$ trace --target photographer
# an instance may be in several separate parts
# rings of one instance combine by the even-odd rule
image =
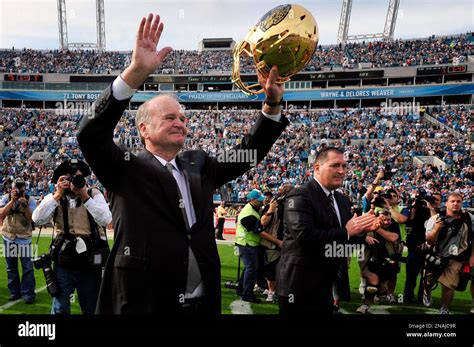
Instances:
[[[432,253],[428,254],[426,258],[424,277],[424,286],[423,303],[427,306],[432,305],[431,290],[437,281],[442,285],[442,292],[440,314],[449,314],[449,307],[454,297],[454,291],[460,289],[459,287],[461,272],[465,265],[474,266],[474,253],[472,243],[472,222],[470,214],[461,210],[463,199],[460,193],[454,192],[448,195],[445,212],[441,212],[435,216],[431,217],[427,223],[426,228],[426,237],[427,243],[433,247]]]
[[[265,263],[264,270],[268,285],[268,291],[267,302],[275,302],[277,297],[276,294],[276,268],[280,258],[283,236],[283,226],[284,204],[287,194],[293,189],[293,185],[289,184],[284,184],[278,189],[278,194],[268,205],[264,207],[263,213],[261,219],[261,223],[265,230],[261,234],[260,232],[261,240],[260,244],[265,247]]]
[[[399,251],[396,245],[396,241],[400,239],[399,229],[397,225],[392,222],[390,210],[377,207],[375,214],[377,218],[373,225],[374,232],[368,232],[365,240],[364,259],[359,263],[363,277],[366,281],[366,286],[364,296],[364,303],[355,311],[358,313],[368,313],[371,306],[374,302],[375,293],[381,295],[388,293],[394,295],[390,292],[389,283],[393,281],[400,269],[399,264]]]
[[[91,172],[87,164],[82,161],[74,160],[68,160],[60,165],[54,172],[51,182],[56,184],[55,192],[46,196],[33,214],[33,220],[39,225],[44,225],[52,219],[58,234],[51,245],[50,254],[54,263],[54,269],[59,295],[53,297],[52,314],[70,314],[70,297],[77,288],[79,303],[84,314],[94,314],[101,281],[101,272],[106,260],[108,249],[104,227],[112,221],[111,213],[103,195],[98,189],[93,188],[87,189],[85,179]]]
[[[389,207],[390,212],[392,220],[392,224],[396,224],[399,230],[399,234],[400,236],[397,242],[396,248],[401,248],[400,254],[403,249],[403,240],[406,235],[406,225],[410,212],[410,208],[405,208],[399,205],[399,199],[400,201],[399,193],[394,189],[392,188],[387,190],[385,194],[382,197],[386,200]],[[395,303],[396,301],[393,295],[396,285],[397,279],[396,275],[388,284],[388,290],[389,294],[387,297],[389,303]]]
[[[36,207],[36,201],[26,193],[26,184],[24,180],[20,179],[16,179],[13,184],[10,193],[3,196],[0,202],[0,219],[3,220],[2,234],[6,253],[6,259],[8,283],[8,288],[10,293],[9,302],[22,298],[26,304],[32,304],[35,299],[35,281],[32,260],[31,262],[32,254],[31,244],[32,238],[32,214]],[[22,276],[21,281],[18,269],[18,258],[22,265]]]
[[[416,286],[418,275],[421,275],[424,261],[424,254],[423,247],[425,243],[425,224],[428,219],[436,214],[437,210],[441,203],[441,196],[438,192],[429,196],[422,190],[417,193],[411,209],[409,220],[411,223],[411,231],[407,234],[406,243],[408,250],[408,255],[406,265],[406,279],[404,291],[404,302],[408,303],[412,301],[414,296],[414,290]],[[418,292],[418,302],[422,303],[423,287],[421,280]]]
[[[219,240],[225,240],[223,237],[223,233],[225,221],[225,216],[226,218],[227,211],[225,207],[225,201],[221,201],[221,202],[216,212],[217,213],[218,221],[216,239]]]
[[[379,171],[377,174],[376,178],[374,180],[369,186],[362,199],[362,211],[363,213],[367,213],[370,209],[370,202],[371,202],[373,198],[373,194],[378,192],[381,187],[377,188],[378,187],[380,182],[384,177],[384,171]]]

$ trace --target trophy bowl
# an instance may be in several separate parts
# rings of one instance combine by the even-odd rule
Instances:
[[[233,54],[234,60],[232,76],[233,83],[247,95],[261,94],[263,90],[259,84],[247,85],[241,81],[240,64],[241,57],[252,57],[256,69],[265,79],[274,65],[278,65],[278,74],[277,83],[284,83],[290,80],[291,76],[299,72],[310,61],[318,43],[319,37],[317,24],[311,13],[302,6],[294,4],[287,4],[278,6],[267,12],[249,32],[244,39],[234,47]]]

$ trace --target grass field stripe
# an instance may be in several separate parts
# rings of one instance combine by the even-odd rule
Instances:
[[[22,299],[20,299],[10,302],[7,303],[1,306],[0,307],[0,312],[2,312],[7,309],[13,306],[22,301]],[[36,295],[37,294],[43,291],[48,287],[46,286],[40,288],[36,290],[35,291]]]
[[[242,300],[234,300],[230,305],[230,309],[231,307],[232,314],[253,314],[253,312],[250,303]]]

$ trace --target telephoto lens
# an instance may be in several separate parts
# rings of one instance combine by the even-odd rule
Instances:
[[[45,279],[47,290],[51,297],[56,297],[59,293],[59,289],[56,284],[54,272],[51,266],[51,257],[47,254],[43,254],[36,258],[33,262],[35,269],[42,269]]]

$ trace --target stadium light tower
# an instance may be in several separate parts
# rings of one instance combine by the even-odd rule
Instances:
[[[353,36],[348,35],[352,4],[352,0],[343,0],[338,33],[337,39],[337,43],[345,46],[346,43],[374,39],[393,40],[396,22],[400,0],[389,0],[389,4],[386,17],[384,29],[383,33],[368,34],[352,35]]]
[[[68,40],[67,26],[66,5],[66,0],[57,0],[58,15],[59,33],[60,48],[63,49],[74,48],[79,49],[92,48],[101,51],[105,50],[106,46],[105,29],[105,19],[104,0],[96,0],[96,16],[97,38],[97,43],[69,43]]]

